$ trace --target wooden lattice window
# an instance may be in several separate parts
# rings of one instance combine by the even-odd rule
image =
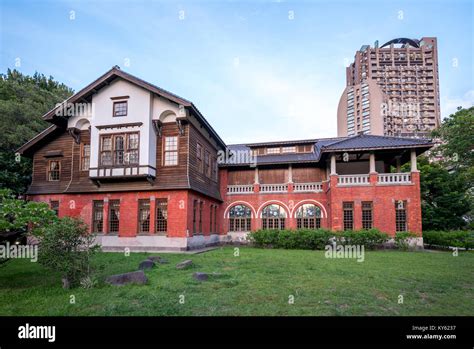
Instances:
[[[213,232],[214,225],[213,224],[213,219],[214,215],[213,213],[214,209],[214,205],[210,205],[210,211],[209,209],[210,214],[209,225],[209,229],[210,233]]]
[[[246,232],[251,230],[251,209],[244,205],[234,205],[229,211],[229,232]]]
[[[58,181],[60,180],[61,162],[58,160],[50,160],[48,163],[48,171],[47,175],[48,181]]]
[[[297,224],[297,229],[304,229],[302,228],[311,229],[319,229],[321,226],[321,209],[317,206],[313,204],[305,204],[300,206],[296,212]]]
[[[164,166],[173,166],[178,165],[178,137],[176,136],[172,136],[168,137],[165,137],[164,142]]]
[[[137,133],[129,133],[131,134],[127,134],[127,142],[125,158],[125,162],[128,164],[138,164],[139,162],[139,134]]]
[[[405,232],[408,230],[407,227],[407,218],[406,205],[406,201],[398,200],[400,201],[395,202],[395,214],[396,232]]]
[[[286,213],[284,209],[280,206],[276,204],[272,204],[265,207],[262,211],[262,229],[284,229],[285,227]]]
[[[119,117],[126,116],[128,111],[128,102],[126,101],[122,101],[118,102],[114,102],[113,105],[113,116],[115,117]]]
[[[203,202],[201,202],[203,201],[199,202],[199,234],[202,234],[203,230],[202,228],[203,208]]]
[[[362,228],[365,229],[371,229],[373,226],[373,203],[371,202],[362,202]]]
[[[218,170],[217,172],[218,167],[217,160],[216,158],[212,158],[211,166],[212,168],[212,179],[215,181],[217,181],[218,177]]]
[[[199,201],[195,200],[193,202],[193,235],[197,233],[196,225],[197,223],[197,208],[198,202]]]
[[[103,201],[93,201],[93,211],[92,216],[93,220],[92,225],[92,231],[95,233],[102,233],[103,231],[103,212],[104,206]]]
[[[125,163],[124,162],[125,140],[123,135],[118,135],[114,136],[114,165],[122,165]]]
[[[205,164],[206,176],[210,178],[211,176],[211,158],[210,154],[206,149],[205,154]]]
[[[201,145],[202,144],[197,143],[196,153],[197,161],[197,167],[199,172],[202,173],[203,173],[203,149]]]
[[[166,234],[167,232],[167,211],[168,213],[167,206],[167,199],[159,199],[157,200],[156,201],[156,220],[155,229],[157,234]]]
[[[354,207],[353,202],[344,202],[343,205],[343,220],[344,230],[353,230],[353,215],[353,211]]]
[[[113,234],[115,234],[119,232],[120,212],[120,201],[118,200],[110,200],[109,205],[109,214],[108,218],[109,232]]]
[[[50,201],[50,209],[55,212],[56,216],[59,216],[59,201],[55,200],[54,201]]]
[[[150,201],[147,199],[142,199],[138,201],[138,223],[139,233],[149,233],[150,231]]]
[[[218,208],[216,204],[214,207],[214,231],[216,234],[218,230],[217,229],[217,208]]]
[[[90,145],[88,144],[82,144],[81,151],[81,170],[83,171],[87,171],[89,170],[90,160]]]
[[[112,159],[112,137],[110,136],[102,136],[101,139],[101,145],[100,150],[101,148],[100,157],[100,162],[102,166],[110,166],[113,164]]]
[[[139,163],[139,133],[128,133],[124,134],[118,134],[101,136],[100,153],[100,166],[114,166],[135,165]]]

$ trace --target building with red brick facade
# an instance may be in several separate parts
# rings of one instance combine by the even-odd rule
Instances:
[[[81,217],[89,226],[104,250],[185,250],[244,238],[248,232],[259,229],[293,229],[322,227],[334,230],[376,228],[393,235],[398,231],[410,231],[422,236],[419,175],[415,158],[432,146],[431,140],[364,135],[334,138],[233,145],[226,145],[193,103],[114,67],[106,73],[43,116],[52,125],[21,147],[18,152],[33,159],[32,182],[27,193],[30,200],[47,202],[61,216]],[[401,165],[408,162],[412,163],[410,172],[401,172]]]

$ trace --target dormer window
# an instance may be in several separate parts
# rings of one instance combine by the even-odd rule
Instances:
[[[113,116],[116,117],[122,117],[127,115],[128,107],[128,102],[126,101],[119,101],[113,103]]]

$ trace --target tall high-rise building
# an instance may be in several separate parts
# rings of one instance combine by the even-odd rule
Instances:
[[[406,137],[427,137],[430,131],[440,126],[439,84],[437,50],[437,39],[433,37],[424,37],[419,40],[415,39],[399,38],[390,41],[379,47],[377,40],[373,47],[364,44],[360,50],[356,52],[354,61],[346,70],[346,87],[339,102],[337,119],[338,125],[338,136],[350,136],[363,133],[367,134]]]

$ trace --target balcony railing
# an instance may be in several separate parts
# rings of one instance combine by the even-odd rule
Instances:
[[[253,185],[228,185],[227,188],[227,194],[240,194],[253,193],[254,191],[253,189]]]
[[[260,187],[260,192],[267,193],[276,193],[287,192],[288,190],[288,184],[261,184]]]
[[[369,179],[369,175],[362,174],[358,174],[356,175],[339,175],[338,178],[338,186],[352,186],[363,185],[367,185],[370,183]]]
[[[385,174],[378,174],[377,181],[378,184],[410,184],[411,182],[411,174],[409,173],[389,173]]]
[[[295,183],[294,186],[294,192],[321,192],[322,190],[322,183]]]
[[[126,165],[128,166],[112,167],[93,167],[89,168],[89,177],[94,179],[97,178],[107,178],[130,177],[156,177],[156,168],[152,166],[148,165]]]

